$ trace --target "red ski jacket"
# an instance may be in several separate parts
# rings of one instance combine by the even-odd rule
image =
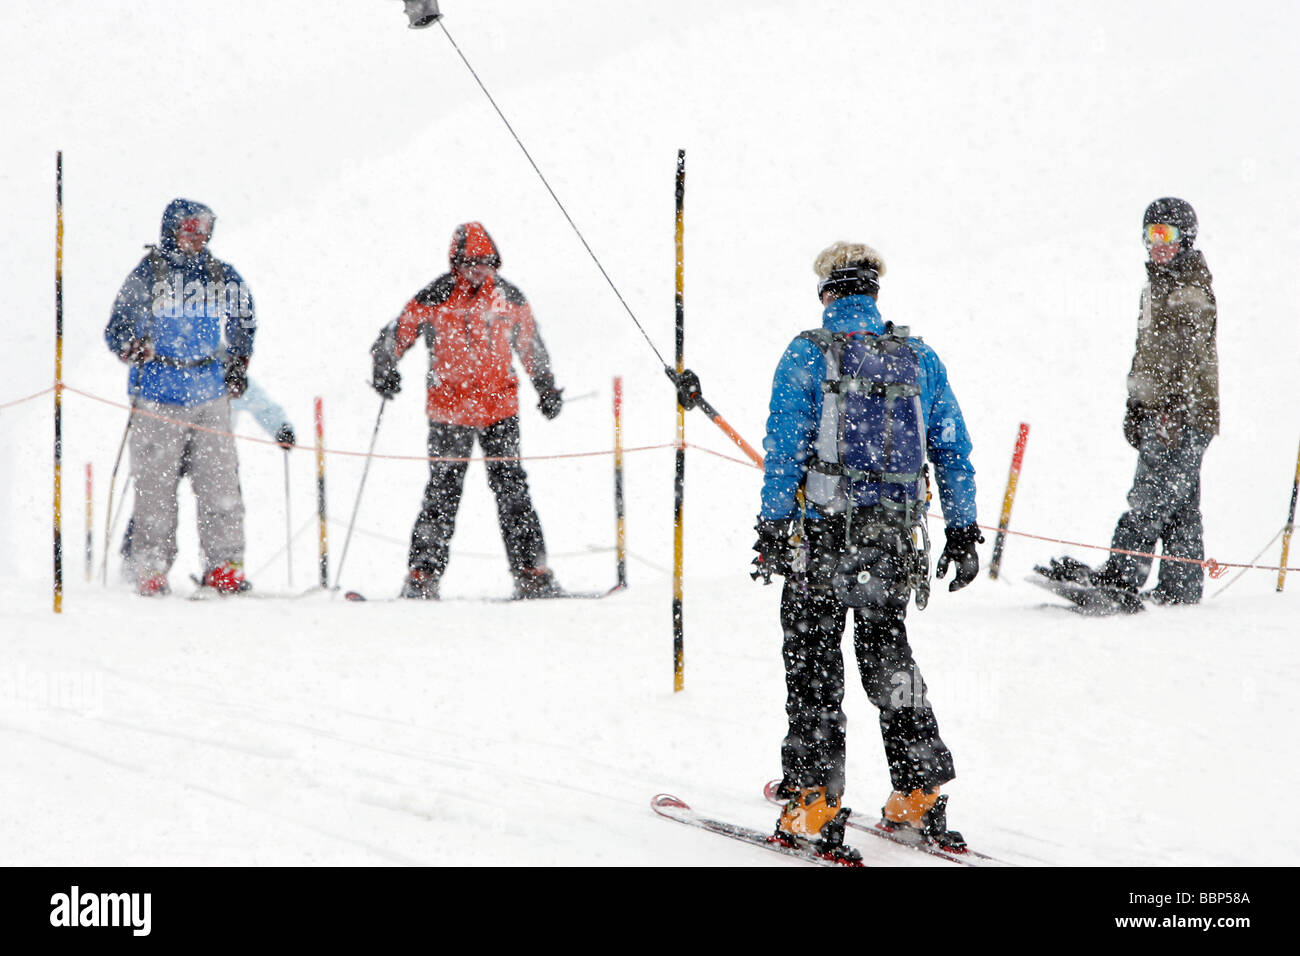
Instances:
[[[476,292],[452,273],[443,274],[418,293],[382,332],[372,349],[376,361],[393,365],[423,335],[430,350],[426,412],[432,422],[482,428],[518,414],[518,380],[512,368],[512,354],[517,355],[526,374],[540,393],[555,387],[549,356],[540,336],[530,308],[521,290],[498,275],[491,275]]]

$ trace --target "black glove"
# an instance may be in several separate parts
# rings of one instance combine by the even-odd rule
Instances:
[[[539,390],[538,408],[546,419],[553,420],[560,414],[562,407],[562,389],[556,389],[553,384]]]
[[[119,353],[121,360],[130,364],[140,364],[147,361],[155,355],[151,341],[147,338],[132,338],[125,345]]]
[[[386,400],[393,398],[401,390],[401,375],[393,365],[376,362],[373,369],[372,380],[372,387]]]
[[[241,397],[247,389],[248,383],[247,369],[250,358],[244,356],[233,356],[225,369],[225,384],[229,396],[236,399]]]
[[[979,558],[975,547],[976,543],[983,543],[984,539],[977,525],[971,525],[960,528],[945,528],[946,542],[944,549],[937,562],[935,574],[936,578],[942,579],[945,575],[950,562],[955,562],[957,566],[954,579],[949,586],[949,591],[956,591],[966,586],[974,580],[979,570]]]
[[[1124,437],[1131,447],[1138,449],[1140,445],[1140,422],[1145,413],[1140,403],[1130,397],[1127,403],[1123,426]]]
[[[759,554],[752,562],[756,569],[750,576],[756,580],[760,578],[765,585],[771,583],[772,574],[786,575],[790,574],[790,523],[788,519],[765,519],[759,518],[755,527],[758,537],[752,548]]]
[[[288,450],[297,444],[294,431],[291,425],[287,421],[281,425],[275,436],[275,440],[283,449]]]

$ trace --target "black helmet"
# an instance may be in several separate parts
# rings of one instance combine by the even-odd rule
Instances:
[[[875,264],[862,260],[833,270],[818,283],[818,298],[828,291],[837,297],[862,294],[874,297],[879,295],[879,271]]]
[[[1152,224],[1166,224],[1176,226],[1182,235],[1186,245],[1190,246],[1197,235],[1197,217],[1191,205],[1183,199],[1167,197],[1152,202],[1145,211],[1142,224],[1143,228]]]

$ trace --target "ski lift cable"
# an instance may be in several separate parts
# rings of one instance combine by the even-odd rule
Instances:
[[[477,73],[446,27],[445,23],[439,15],[437,23],[514,139],[627,313],[655,355],[667,376],[677,390],[679,404],[685,411],[698,407],[760,468],[763,464],[763,458],[721,415],[702,395],[698,376],[680,364],[675,368],[666,361],[559,198]],[[680,199],[681,179],[684,154],[679,150],[678,161],[678,211],[679,231],[681,218]]]
[[[438,24],[515,141],[568,222],[611,289],[664,368],[669,368],[668,364],[576,224],[520,138],[465,55],[447,29],[443,19],[438,19]]]

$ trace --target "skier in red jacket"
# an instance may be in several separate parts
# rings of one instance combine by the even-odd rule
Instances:
[[[497,273],[502,258],[496,245],[480,222],[469,222],[456,227],[449,252],[451,271],[438,277],[415,296],[372,345],[373,387],[387,400],[401,389],[396,363],[421,336],[425,338],[430,354],[426,410],[429,420],[430,476],[412,533],[403,597],[437,599],[440,578],[446,567],[467,465],[476,439],[485,457],[489,485],[496,498],[500,528],[518,598],[551,597],[561,593],[548,566],[543,533],[519,459],[520,445],[518,381],[512,367],[512,352],[539,394],[538,408],[547,419],[554,419],[562,409],[561,389],[556,388],[549,357],[524,294]]]

